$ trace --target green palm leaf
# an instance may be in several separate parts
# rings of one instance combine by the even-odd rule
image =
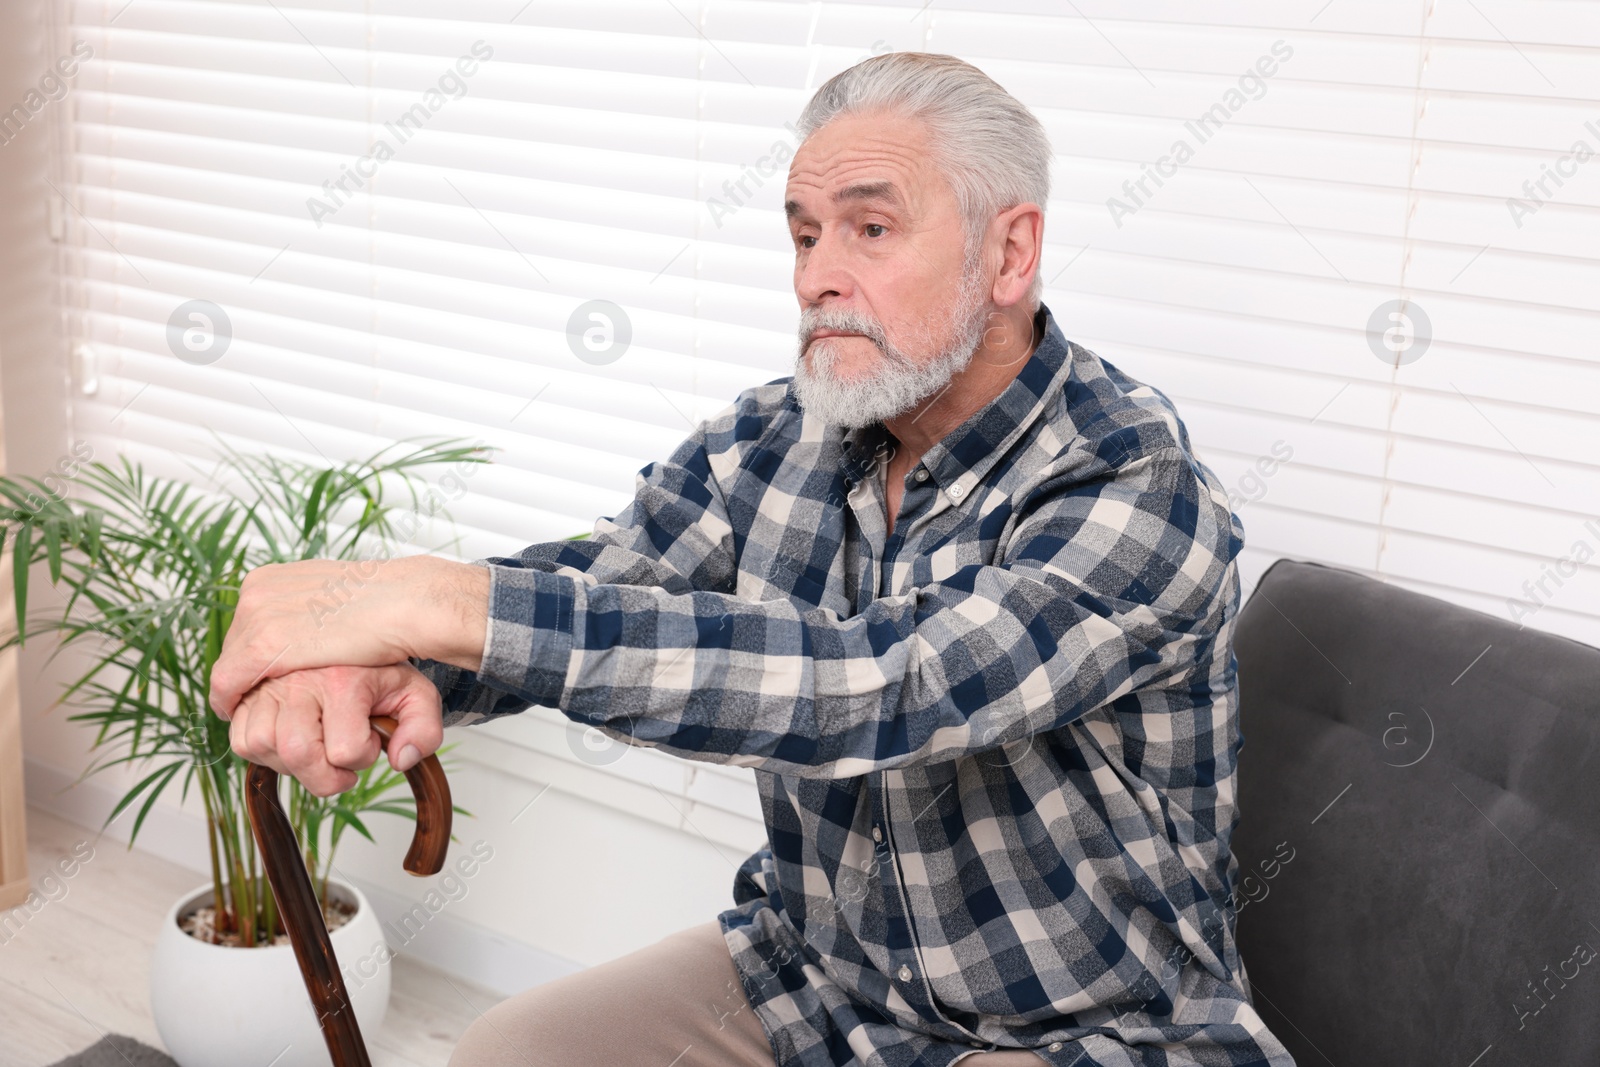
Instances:
[[[137,805],[130,846],[162,793],[181,778],[181,799],[197,790],[206,809],[216,900],[253,902],[256,913],[233,917],[240,924],[255,924],[247,943],[264,936],[269,905],[243,800],[245,763],[230,750],[228,725],[209,711],[209,677],[230,625],[243,576],[260,564],[321,557],[351,559],[374,538],[394,539],[397,499],[420,511],[428,484],[420,473],[443,464],[484,463],[491,449],[454,440],[397,442],[356,461],[318,465],[238,452],[214,434],[220,460],[196,482],[154,477],[126,456],[78,464],[73,495],[65,499],[38,479],[0,477],[0,546],[11,544],[16,630],[0,639],[0,651],[42,634],[56,637],[50,660],[70,646],[87,650],[87,662],[63,688],[58,701],[79,709],[67,718],[95,729],[93,756],[80,779],[121,764],[137,768],[144,776],[118,800],[105,824]],[[356,787],[334,798],[316,798],[291,780],[290,817],[321,888],[345,829],[373,840],[363,815],[377,813],[415,819],[414,803],[399,791],[406,781],[382,761],[359,775]],[[30,569],[41,564],[65,602],[29,616]],[[230,896],[222,884],[231,880],[247,890]]]

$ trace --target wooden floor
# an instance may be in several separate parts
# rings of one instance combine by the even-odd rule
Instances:
[[[0,1067],[43,1067],[92,1045],[106,1033],[127,1035],[161,1049],[148,1004],[149,965],[158,925],[175,898],[203,880],[193,872],[142,853],[36,809],[28,810],[29,862],[35,881],[84,840],[94,845],[94,857],[65,882],[67,894],[45,905],[6,941],[7,930],[0,934]],[[499,1000],[497,995],[400,956],[393,965],[391,1002],[381,1034],[365,1035],[375,1067],[445,1067],[454,1043],[477,1014]]]

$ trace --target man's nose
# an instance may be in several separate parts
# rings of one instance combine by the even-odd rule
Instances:
[[[825,234],[818,237],[812,248],[803,251],[803,258],[797,263],[795,275],[795,291],[803,306],[816,306],[828,301],[848,300],[854,294],[854,280],[845,262],[840,240]]]

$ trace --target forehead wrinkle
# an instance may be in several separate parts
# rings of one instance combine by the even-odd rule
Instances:
[[[852,185],[868,189],[877,186],[888,186],[896,196],[878,198],[903,210],[913,210],[912,198],[899,191],[912,189],[912,179],[927,162],[914,148],[889,140],[872,138],[867,145],[843,144],[821,159],[803,162],[798,155],[791,165],[789,183],[792,188],[795,184],[825,187],[831,175],[842,184],[830,197],[836,204],[851,199],[870,199],[852,192]],[[785,213],[790,220],[805,212],[792,195],[786,198]],[[851,175],[866,170],[859,180],[851,181]],[[891,172],[889,178],[883,175],[884,170]]]
[[[901,209],[905,206],[897,188],[890,179],[853,182],[841,187],[833,192],[832,199],[835,203],[843,203],[850,200],[871,201],[882,202]]]
[[[834,191],[830,198],[834,204],[844,204],[848,202],[877,203],[897,211],[905,212],[910,210],[906,199],[901,195],[897,186],[891,179],[870,179],[847,183]],[[792,219],[804,211],[796,200],[790,199],[785,202],[786,215]]]

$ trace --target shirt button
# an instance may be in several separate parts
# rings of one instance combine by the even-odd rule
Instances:
[[[1052,1042],[1048,1047],[1048,1051],[1055,1052],[1061,1051],[1062,1043],[1058,1041],[1059,1042]]]
[[[956,484],[949,487],[947,491],[949,496],[954,500],[958,500],[965,494],[962,485]]]
[[[898,976],[901,981],[908,982],[912,980],[913,974],[908,965],[902,965],[897,972]]]
[[[872,829],[872,836],[875,842],[882,843],[882,832],[880,826],[874,825]]]
[[[917,482],[924,482],[928,479],[929,474],[926,468],[918,468],[914,476]]]

